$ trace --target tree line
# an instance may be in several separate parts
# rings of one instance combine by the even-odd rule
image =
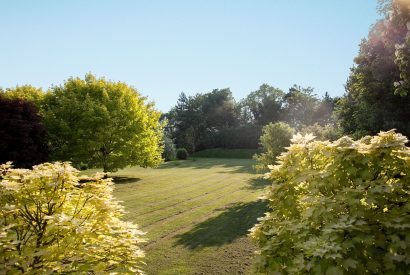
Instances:
[[[193,151],[211,148],[258,148],[262,129],[266,124],[282,121],[288,123],[291,127],[300,130],[307,126],[317,124],[323,127],[327,125],[334,125],[335,121],[332,115],[338,98],[331,98],[327,92],[322,99],[315,95],[313,88],[294,85],[286,92],[263,83],[258,90],[252,92],[245,98],[239,102],[235,101],[229,88],[225,89],[216,89],[208,93],[198,94],[191,96],[181,93],[176,104],[168,113],[164,114],[163,119],[167,121],[166,135],[174,139],[177,147],[183,147]]]
[[[328,93],[319,99],[311,87],[306,88],[295,85],[286,92],[266,84],[261,85],[258,90],[252,92],[244,99],[236,103],[229,89],[216,89],[211,92],[189,96],[182,93],[174,107],[163,117],[167,119],[166,135],[175,141],[177,147],[185,147],[192,151],[216,147],[227,148],[257,148],[264,126],[278,122],[283,122],[299,132],[311,132],[323,139],[333,140],[343,135],[348,135],[356,139],[368,135],[374,135],[381,131],[395,129],[406,136],[410,136],[410,17],[407,5],[389,1],[380,1],[379,10],[384,17],[375,23],[370,29],[368,37],[362,40],[358,53],[345,86],[346,93],[340,97],[330,97]]]
[[[78,168],[102,168],[104,172],[115,171],[130,165],[137,165],[145,167],[158,165],[161,161],[163,126],[160,122],[160,112],[156,111],[153,104],[149,102],[132,87],[124,83],[108,81],[103,78],[98,78],[91,74],[87,74],[84,79],[78,78],[69,78],[63,85],[55,86],[46,92],[29,85],[6,89],[0,93],[0,133],[2,137],[0,143],[0,164],[12,160],[15,167],[28,167],[46,161],[70,161]]]

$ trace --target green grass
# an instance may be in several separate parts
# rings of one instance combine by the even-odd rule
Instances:
[[[253,155],[260,152],[256,149],[229,149],[215,148],[213,149],[208,149],[197,152],[195,154],[196,157],[211,158],[218,158],[237,159],[252,159]]]
[[[112,175],[116,180],[115,197],[123,202],[128,213],[126,219],[136,222],[146,234],[148,242],[142,246],[146,253],[146,264],[145,271],[150,274],[253,274],[254,267],[253,262],[255,248],[248,236],[248,231],[266,211],[266,204],[257,199],[263,192],[266,182],[260,179],[260,175],[254,174],[252,169],[253,161],[244,159],[219,159],[199,158],[195,161],[190,160],[168,162],[156,169],[147,169],[134,167],[126,169]]]

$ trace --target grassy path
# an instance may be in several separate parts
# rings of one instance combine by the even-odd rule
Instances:
[[[146,260],[147,264],[145,271],[150,274],[253,274],[253,253],[255,248],[247,236],[247,232],[265,211],[265,204],[257,199],[262,193],[265,182],[258,179],[260,175],[253,174],[252,167],[253,161],[244,159],[203,159],[199,158],[195,161],[176,161],[167,163],[156,169],[146,169],[135,167],[126,169],[113,175],[116,179],[115,196],[123,202],[128,212],[126,218],[137,223],[143,231],[147,232],[148,241],[144,246],[147,256]]]

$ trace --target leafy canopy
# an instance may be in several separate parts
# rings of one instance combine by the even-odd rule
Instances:
[[[78,178],[78,172],[67,163],[46,163],[34,167],[30,170],[20,169],[12,169],[9,164],[0,166],[0,227],[0,262],[3,272],[13,274],[19,273],[30,274],[72,273],[109,272],[139,273],[143,254],[138,245],[141,241],[141,233],[134,224],[121,220],[125,209],[113,199],[111,179],[103,179],[99,177],[84,179]]]
[[[6,98],[0,94],[0,163],[4,163],[12,160],[16,167],[25,168],[30,168],[31,166],[48,160],[49,150],[46,140],[46,130],[42,122],[37,109],[35,105],[31,102],[17,98]]]
[[[345,134],[361,137],[367,134],[375,134],[382,130],[395,129],[407,136],[410,136],[410,96],[409,92],[410,86],[410,33],[408,28],[410,20],[408,5],[404,5],[405,1],[381,1],[385,16],[371,27],[368,37],[361,42],[358,56],[353,60],[356,64],[352,69],[346,85],[346,94],[338,103],[338,115],[340,124]]]
[[[271,172],[267,175],[274,181],[266,196],[271,209],[251,231],[251,235],[259,246],[259,265],[261,270],[268,273],[305,274],[407,274],[410,267],[410,208],[409,199],[410,177],[410,148],[405,146],[408,141],[406,137],[391,130],[387,132],[381,132],[376,136],[367,136],[360,140],[354,141],[348,137],[343,137],[336,141],[313,141],[314,135],[296,135],[292,140],[292,144],[287,151],[280,156],[278,165],[270,166]]]
[[[53,159],[58,160],[70,160],[75,165],[82,163],[87,164],[89,168],[103,168],[105,172],[118,170],[129,165],[154,166],[161,163],[162,143],[162,125],[159,121],[160,113],[154,110],[153,106],[133,88],[121,82],[113,82],[87,74],[85,79],[75,78],[70,78],[61,86],[54,87],[51,93],[46,95],[44,106],[44,119],[49,133],[53,151]]]
[[[37,88],[33,86],[29,85],[23,85],[21,86],[17,86],[13,88],[8,88],[4,90],[0,90],[0,95],[2,95],[7,98],[14,99],[19,99],[26,100],[32,102],[36,105],[37,108],[41,108],[42,101],[44,98],[45,94],[41,88]]]

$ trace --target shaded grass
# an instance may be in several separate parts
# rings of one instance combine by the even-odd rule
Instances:
[[[238,238],[247,235],[249,228],[250,230],[257,221],[257,218],[263,216],[263,213],[267,211],[267,203],[259,200],[246,203],[236,203],[231,206],[218,215],[203,222],[195,225],[193,229],[176,237],[178,238],[177,243],[193,249],[206,246],[220,246],[227,243],[231,243]]]
[[[255,161],[244,159],[221,159],[199,158],[195,161],[189,160],[168,162],[156,169],[132,167],[113,174],[117,183],[122,183],[115,186],[114,196],[124,203],[127,213],[125,218],[138,224],[143,231],[147,232],[146,237],[148,241],[144,246],[147,264],[145,271],[150,274],[253,274],[253,260],[255,248],[247,235],[248,231],[260,216],[265,212],[264,205],[258,198],[262,193],[263,184],[259,184],[260,175],[253,173],[252,165]]]

